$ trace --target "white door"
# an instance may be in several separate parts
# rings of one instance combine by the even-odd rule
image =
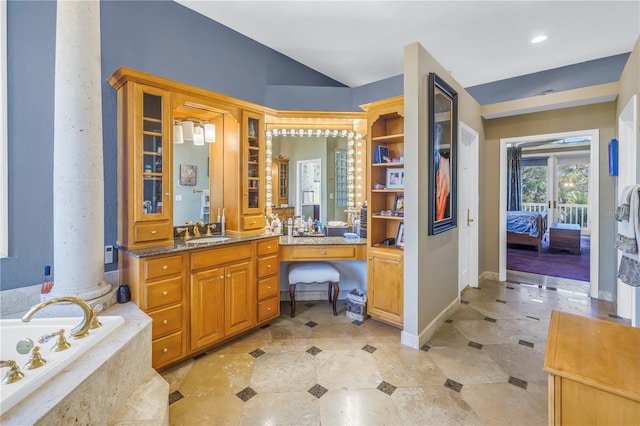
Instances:
[[[459,145],[458,200],[459,251],[459,293],[467,286],[478,287],[478,184],[479,180],[478,171],[478,149],[479,138],[477,132],[465,124],[460,122]]]

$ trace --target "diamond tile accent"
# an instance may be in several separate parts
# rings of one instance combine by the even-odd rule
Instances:
[[[558,291],[557,288],[548,286],[546,286],[546,290],[555,291],[557,292]]]
[[[312,388],[308,390],[308,392],[318,399],[322,397],[328,390],[322,386],[318,384],[315,384]]]
[[[527,318],[539,321],[539,318],[532,316],[527,315],[526,318]]]
[[[303,306],[305,306],[309,308],[313,307],[316,305],[313,303],[307,303]]]
[[[496,319],[489,317],[484,317],[484,320],[490,322],[495,323],[496,321]]]
[[[313,346],[306,351],[306,352],[314,356],[321,352],[322,352],[322,350],[314,346]]]
[[[397,388],[391,384],[385,381],[383,381],[378,385],[377,389],[388,395],[392,395],[394,393]]]
[[[468,346],[472,347],[479,350],[483,348],[483,345],[479,343],[471,341],[468,344]]]
[[[454,321],[453,320],[449,319],[448,318],[445,322],[449,324],[450,324]]]
[[[514,290],[515,288],[510,286],[506,286],[507,289]]]
[[[462,384],[450,379],[447,379],[444,385],[447,388],[459,393],[462,389],[463,388],[463,384]]]
[[[508,303],[507,302],[506,300],[498,299],[496,299],[496,302],[504,304]]]
[[[249,354],[255,358],[257,358],[265,354],[266,353],[259,348],[258,348],[253,351],[249,353]]]
[[[373,353],[378,349],[372,346],[367,344],[363,347],[362,348],[363,351],[370,353]]]
[[[318,325],[318,324],[312,321],[310,321],[305,324],[305,325],[311,328],[312,328]]]
[[[508,382],[509,383],[513,385],[521,388],[526,390],[528,385],[527,381],[511,376],[510,375]]]
[[[244,402],[248,401],[250,399],[257,394],[252,388],[248,387],[246,387],[241,391],[236,394],[236,396],[242,400]]]
[[[207,355],[206,351],[205,353],[202,353],[194,356],[193,359],[196,360],[200,359],[201,358],[206,356]]]
[[[534,348],[534,343],[520,339],[518,343],[521,345],[526,346],[532,348]]]
[[[169,405],[173,404],[175,402],[185,397],[179,392],[181,391],[175,391],[170,394],[169,395]]]
[[[358,326],[360,326],[365,323],[363,321],[355,320],[351,322],[353,323],[351,324],[354,324]]]
[[[431,348],[432,347],[426,344],[424,344],[420,349],[426,352],[428,352]]]
[[[469,304],[470,302],[466,300],[461,300],[460,302],[463,304]]]

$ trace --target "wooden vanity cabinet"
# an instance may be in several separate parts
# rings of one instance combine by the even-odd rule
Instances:
[[[176,254],[142,258],[138,258],[126,255],[122,256],[122,278],[129,283],[133,302],[152,318],[152,366],[157,369],[180,360],[187,355],[187,319],[188,299],[186,289],[184,285],[188,262],[184,254]]]
[[[190,298],[191,337],[190,350],[194,351],[205,348],[223,339],[240,333],[255,326],[255,281],[254,274],[255,244],[247,243],[227,247],[203,250],[191,253]]]
[[[276,236],[275,238],[270,238],[257,242],[257,325],[261,325],[280,316],[280,296],[279,298],[280,276],[279,240]]]
[[[120,244],[133,248],[168,243],[173,240],[172,214],[172,160],[170,97],[169,91],[138,83],[113,79],[112,83],[118,92],[118,169],[119,187],[128,189],[118,191],[118,216],[119,222],[118,239]]]
[[[368,289],[368,297],[367,312],[371,317],[394,326],[401,328],[403,327],[403,300],[404,296],[403,289],[403,273],[404,269],[402,252],[383,248],[369,248],[368,252],[369,254],[367,265]]]

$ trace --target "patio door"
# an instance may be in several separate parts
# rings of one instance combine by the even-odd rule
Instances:
[[[590,164],[589,151],[581,153],[571,153],[548,156],[547,165],[548,224],[555,223],[576,224],[580,226],[582,234],[589,234],[588,213],[589,199],[588,195],[589,185],[589,168]]]

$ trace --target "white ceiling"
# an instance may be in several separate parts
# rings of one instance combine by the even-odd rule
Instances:
[[[619,54],[630,52],[640,34],[640,0],[628,1],[231,1],[175,0],[181,4],[247,36],[350,87],[359,86],[403,73],[403,49],[407,45],[418,41],[464,88]],[[548,40],[535,46],[529,40],[542,33],[548,35]]]

